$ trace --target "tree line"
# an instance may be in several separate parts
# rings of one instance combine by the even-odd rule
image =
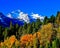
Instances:
[[[60,26],[60,11],[59,13],[58,11],[56,16],[52,15],[49,19],[46,15],[44,18],[43,22],[39,19],[36,20],[36,22],[28,23],[27,25],[26,21],[23,26],[19,26],[18,24],[14,25],[13,26],[11,21],[10,23],[10,27],[8,28],[9,27],[2,28],[4,27],[0,26],[0,39],[1,37],[0,41],[2,41],[7,38],[7,36],[15,35],[17,39],[21,38],[19,37],[26,34],[32,34],[38,31],[41,27],[42,26],[48,23],[51,23],[56,27]]]

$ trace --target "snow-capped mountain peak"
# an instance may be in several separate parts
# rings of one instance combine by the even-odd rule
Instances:
[[[15,11],[10,12],[12,13],[8,13],[7,17],[13,18],[17,19],[22,20],[27,23],[31,22],[29,20],[28,14],[25,13],[20,11],[21,10],[17,10]]]
[[[22,12],[20,12],[18,18],[18,19],[23,20],[28,23],[30,22],[29,19],[28,14],[26,14]]]
[[[44,16],[40,16],[42,15],[31,13],[33,14],[29,15],[28,14],[23,12],[19,10],[15,10],[17,11],[13,11],[10,13],[8,13],[7,17],[13,18],[17,19],[22,20],[27,23],[32,22],[29,20],[33,19],[31,20],[35,19],[35,20],[39,18],[41,21],[44,19]],[[29,18],[29,16],[30,16],[30,17]]]
[[[32,18],[36,19],[40,19],[42,21],[44,18],[44,16],[40,16],[42,15],[32,13],[31,17],[32,15]]]
[[[7,17],[12,18],[12,16],[9,12],[9,14],[7,14]]]

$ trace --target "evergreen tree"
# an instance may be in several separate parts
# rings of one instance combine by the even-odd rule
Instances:
[[[20,25],[16,24],[16,30],[18,30],[19,26]]]
[[[5,40],[4,39],[3,33],[5,29],[5,27],[4,29],[1,25],[0,28],[0,42]]]
[[[35,23],[36,22],[32,22],[32,33],[35,33],[36,32]]]
[[[13,28],[12,23],[10,20],[10,29],[12,29]]]
[[[25,21],[24,26],[24,28],[27,29],[27,23]]]
[[[16,31],[16,37],[18,38],[19,35],[18,34],[19,25],[17,24],[16,24],[14,29],[13,27],[14,31],[15,33]]]
[[[43,23],[39,20],[41,19],[37,19],[37,21],[35,23],[36,33],[37,31],[40,27],[40,25]]]
[[[15,26],[12,25],[12,22],[10,22],[10,26],[8,34],[8,36],[15,35],[16,35],[16,31]]]
[[[18,30],[18,33],[20,37],[22,34],[22,30],[23,32],[22,27],[21,25]]]
[[[28,32],[27,31],[24,27],[24,26],[23,24],[22,31],[22,35],[24,35]]]
[[[55,16],[53,15],[51,16],[49,21],[51,22],[49,23],[55,23]]]
[[[27,33],[27,23],[25,22],[22,28],[22,31],[23,35]]]
[[[27,34],[31,33],[31,25],[32,24],[28,23],[27,28]]]
[[[57,12],[56,21],[57,25],[60,25],[60,12]]]
[[[5,32],[4,30],[3,34],[5,40],[7,38],[7,34],[8,34],[7,28],[5,28]]]
[[[43,24],[47,24],[49,21],[49,19],[46,15],[43,21]]]

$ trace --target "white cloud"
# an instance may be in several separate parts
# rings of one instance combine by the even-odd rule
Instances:
[[[28,14],[26,14],[22,12],[20,12],[18,17],[20,20],[24,20],[25,22],[29,23],[29,19]]]
[[[31,17],[32,15],[32,18],[37,19],[43,20],[44,18],[44,16],[40,16],[42,15],[32,13]]]
[[[9,14],[7,14],[7,17],[12,18],[12,16],[9,12]]]

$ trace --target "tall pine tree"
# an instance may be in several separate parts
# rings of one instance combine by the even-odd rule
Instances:
[[[36,33],[40,27],[40,25],[43,23],[39,20],[41,19],[37,19],[37,21],[35,23]]]

